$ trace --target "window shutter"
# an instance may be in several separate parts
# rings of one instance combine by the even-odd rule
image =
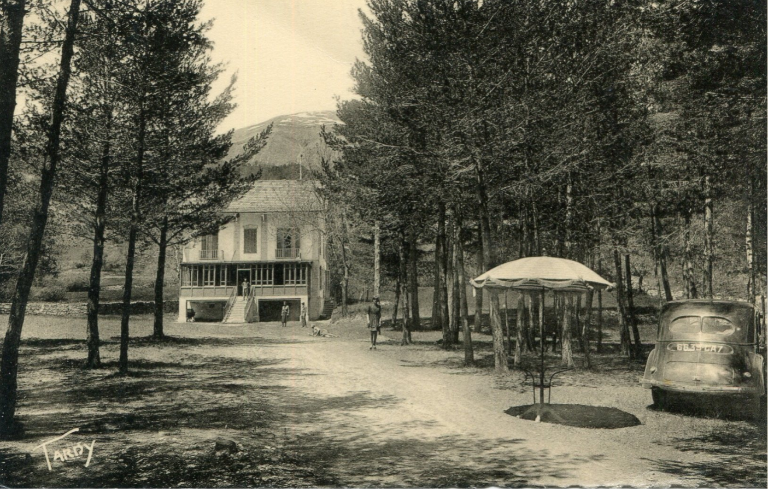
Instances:
[[[244,253],[257,253],[257,229],[253,228],[254,229],[244,229]]]

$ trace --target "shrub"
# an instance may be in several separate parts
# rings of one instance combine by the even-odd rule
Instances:
[[[88,292],[90,283],[89,278],[83,277],[74,277],[67,281],[65,285],[66,291],[71,292]]]
[[[65,288],[58,285],[46,287],[32,287],[32,299],[37,301],[50,302],[61,302],[66,301],[67,296]]]

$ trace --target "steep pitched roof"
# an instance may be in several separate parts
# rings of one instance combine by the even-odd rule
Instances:
[[[232,202],[226,212],[254,212],[258,213],[281,212],[316,212],[322,210],[322,205],[315,192],[319,182],[309,180],[260,180],[255,182],[253,188],[239,199]]]

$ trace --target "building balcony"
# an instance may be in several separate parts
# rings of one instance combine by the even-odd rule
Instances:
[[[199,250],[199,260],[222,260],[224,255],[223,250]]]
[[[275,251],[275,256],[277,259],[286,258],[300,258],[300,248],[277,248]]]
[[[184,262],[211,261],[216,261],[220,262],[225,260],[224,250],[203,250],[191,248],[185,248],[183,251],[183,258]]]

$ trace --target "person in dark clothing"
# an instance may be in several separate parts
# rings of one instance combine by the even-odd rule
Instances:
[[[286,301],[284,301],[281,312],[281,317],[282,327],[286,327],[288,319],[290,313],[290,309]]]
[[[376,350],[377,337],[380,330],[381,311],[381,307],[378,296],[374,296],[372,304],[368,306],[367,310],[368,322],[368,327],[371,337],[371,345],[370,349]]]

